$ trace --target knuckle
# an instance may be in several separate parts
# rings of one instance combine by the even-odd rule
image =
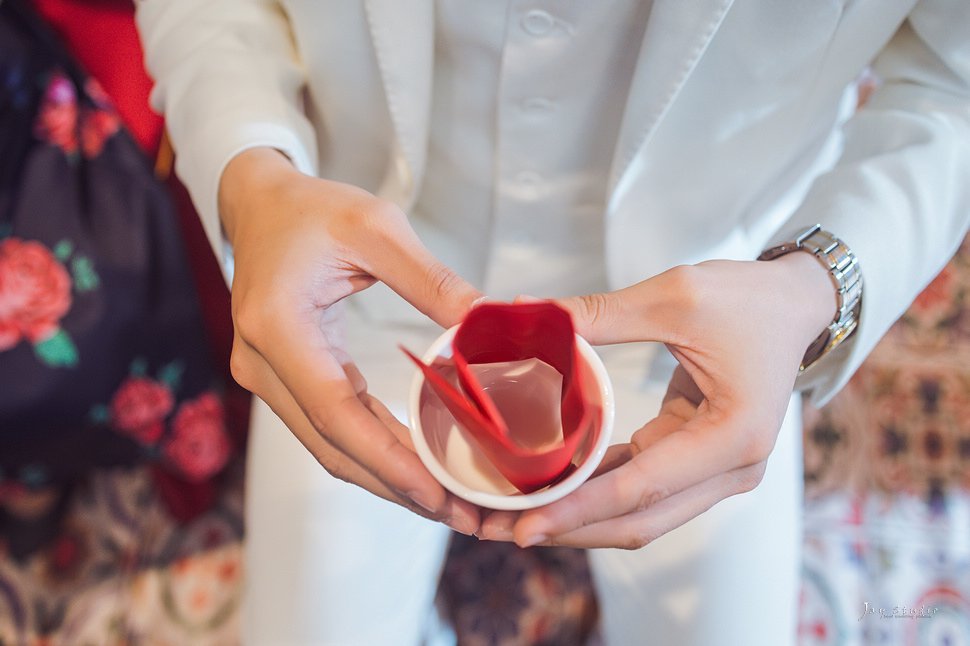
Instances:
[[[362,405],[355,392],[351,390],[338,396],[334,399],[301,404],[304,415],[315,430],[326,440],[337,448],[343,450],[340,445],[345,445],[350,438],[346,433],[347,429],[339,424],[342,418],[347,419],[351,408]]]
[[[255,376],[250,362],[246,360],[238,347],[238,340],[234,345],[230,355],[230,374],[237,383],[245,389],[251,392],[255,389]]]
[[[655,505],[665,499],[669,496],[669,492],[660,487],[648,487],[640,492],[637,497],[636,504],[636,508],[639,512],[645,510]]]
[[[392,220],[406,220],[406,215],[399,205],[392,201],[382,198],[376,197],[371,204],[371,211],[375,216]]]
[[[770,426],[763,424],[758,424],[745,433],[741,441],[740,456],[742,462],[745,466],[754,465],[766,461],[774,447],[774,435],[766,431]]]
[[[383,233],[387,231],[388,225],[397,225],[407,220],[405,213],[398,205],[386,199],[373,197],[367,199],[366,203],[361,205],[357,214],[358,223],[370,231]]]
[[[754,490],[763,480],[766,469],[766,462],[761,462],[743,470],[739,475],[738,480],[738,493],[746,493]]]
[[[658,536],[657,532],[650,527],[637,525],[630,530],[623,538],[619,547],[630,551],[639,549],[654,541]]]
[[[459,292],[463,286],[463,281],[457,274],[444,264],[436,261],[428,268],[427,275],[427,287],[430,295],[434,297],[448,296]]]
[[[399,207],[393,203],[362,191],[360,195],[355,196],[340,209],[335,209],[327,220],[327,231],[332,240],[339,245],[352,246],[354,240],[366,239],[374,242],[388,237],[396,224],[406,217]]]
[[[760,437],[754,436],[746,441],[742,449],[741,456],[742,463],[747,466],[755,464],[766,459],[770,453],[771,446]]]
[[[319,404],[308,405],[303,407],[304,414],[315,430],[326,438],[329,438],[329,431],[332,415],[331,417],[329,406]]]
[[[342,467],[339,462],[327,456],[320,456],[317,460],[320,465],[333,477],[338,480],[352,484],[354,484],[347,470]]]
[[[670,282],[672,293],[675,294],[682,311],[689,312],[697,310],[703,301],[703,292],[702,269],[693,265],[680,265],[674,267],[667,272],[667,278]]]
[[[254,298],[239,298],[233,308],[234,327],[242,340],[251,345],[255,345],[255,341],[259,339],[266,328],[265,324],[267,307],[258,305]]]
[[[629,493],[633,492],[633,503],[636,511],[642,511],[669,497],[672,492],[662,485],[651,481],[651,474],[645,472],[645,465],[640,461],[635,459],[630,462],[631,467],[618,482],[619,495],[627,494],[626,499],[630,499]]]
[[[607,294],[599,293],[594,293],[581,296],[578,299],[578,303],[581,317],[588,325],[594,329],[607,324],[611,321],[615,319],[615,307],[613,299],[608,298]]]
[[[374,440],[373,445],[374,454],[380,461],[375,466],[378,476],[390,482],[393,478],[395,474],[394,466],[401,464],[407,459],[408,449],[405,448],[392,432],[387,432]]]
[[[757,406],[749,406],[726,415],[724,421],[725,431],[733,438],[732,451],[738,461],[738,466],[747,467],[767,460],[774,448],[775,439],[781,422],[766,414]]]

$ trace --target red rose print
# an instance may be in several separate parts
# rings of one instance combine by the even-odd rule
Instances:
[[[84,110],[81,121],[81,145],[84,156],[90,158],[97,156],[103,149],[105,141],[120,129],[120,119],[116,113],[104,110]]]
[[[171,393],[165,385],[145,377],[132,377],[123,383],[114,396],[110,405],[113,424],[118,430],[142,444],[149,445],[156,443],[162,435],[164,428],[163,421],[173,408],[174,401]]]
[[[17,344],[21,337],[18,327],[11,323],[0,320],[0,351],[6,350],[12,348]]]
[[[29,492],[27,486],[20,482],[11,480],[0,482],[0,506],[6,501],[15,500],[25,497]]]
[[[32,343],[38,343],[54,335],[59,330],[59,322],[71,306],[71,280],[66,270],[45,246],[37,242],[11,237],[0,241],[0,351],[10,349],[24,337]]]
[[[81,116],[80,133],[81,147],[85,157],[92,158],[100,154],[103,149],[105,141],[119,131],[121,123],[120,119],[111,102],[110,98],[97,81],[90,77],[85,84],[85,92],[91,100],[97,107],[93,109],[84,109]]]
[[[221,470],[228,460],[231,448],[225,427],[223,409],[220,400],[211,393],[206,393],[194,400],[184,403],[177,412],[173,424],[173,433],[164,450],[167,458],[190,480],[197,481],[213,476]]]
[[[78,107],[76,93],[73,85],[66,75],[58,72],[52,75],[45,92],[35,125],[35,136],[44,141],[60,148],[67,154],[71,154],[77,151],[78,145],[77,133],[78,117]]]
[[[95,78],[91,77],[86,80],[85,87],[85,92],[92,101],[99,107],[109,110],[113,110],[111,100],[109,96],[98,81]]]

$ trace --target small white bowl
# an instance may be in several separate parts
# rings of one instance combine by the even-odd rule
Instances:
[[[611,440],[614,416],[614,397],[611,383],[604,365],[594,350],[584,339],[577,335],[576,340],[582,362],[582,372],[587,395],[598,397],[601,409],[599,434],[595,442],[586,441],[576,450],[581,456],[577,469],[567,477],[553,485],[528,494],[522,494],[502,476],[480,452],[474,442],[442,405],[422,406],[422,400],[435,396],[425,384],[423,374],[417,369],[410,391],[409,402],[410,433],[419,457],[430,472],[445,488],[461,498],[485,508],[500,510],[522,510],[547,505],[571,493],[590,477],[601,461]],[[443,333],[430,347],[421,359],[429,365],[438,358],[451,356],[455,326]]]

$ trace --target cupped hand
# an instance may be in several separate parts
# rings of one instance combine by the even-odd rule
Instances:
[[[634,433],[629,443],[610,447],[596,475],[568,497],[545,507],[520,513],[492,512],[484,521],[478,535],[486,539],[513,540],[523,547],[536,544],[637,549],[700,514],[723,499],[753,489],[760,482],[788,406],[800,363],[807,348],[831,320],[835,309],[835,291],[826,270],[810,255],[800,251],[769,262],[714,261],[676,268],[617,292],[566,299],[560,303],[572,312],[578,332],[595,344],[653,341],[664,342],[679,363],[671,379],[659,414]]]
[[[231,362],[233,378],[265,401],[329,473],[465,533],[477,530],[480,516],[476,507],[448,495],[424,467],[413,450],[407,430],[368,392],[365,380],[344,349],[339,317],[340,300],[380,280],[442,327],[456,324],[480,294],[436,259],[421,244],[401,209],[357,187],[301,175],[280,152],[266,148],[244,151],[229,163],[220,182],[219,200],[224,229],[234,251],[235,269],[232,291],[232,316],[235,330]]]

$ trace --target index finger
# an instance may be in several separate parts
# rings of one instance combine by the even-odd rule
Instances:
[[[257,349],[296,401],[315,429],[336,447],[392,489],[406,496],[433,513],[438,512],[446,502],[445,491],[422,464],[416,454],[406,448],[390,430],[361,401],[323,335],[311,320],[279,320],[264,347]]]
[[[624,464],[589,481],[567,497],[545,507],[523,513],[513,532],[519,545],[527,544],[532,537],[558,535],[608,519],[643,510],[684,490],[724,473],[746,465],[743,453],[735,439],[736,434],[712,420],[696,418],[687,422],[679,429],[666,435]],[[643,428],[648,433],[652,424],[662,424],[658,417]]]

